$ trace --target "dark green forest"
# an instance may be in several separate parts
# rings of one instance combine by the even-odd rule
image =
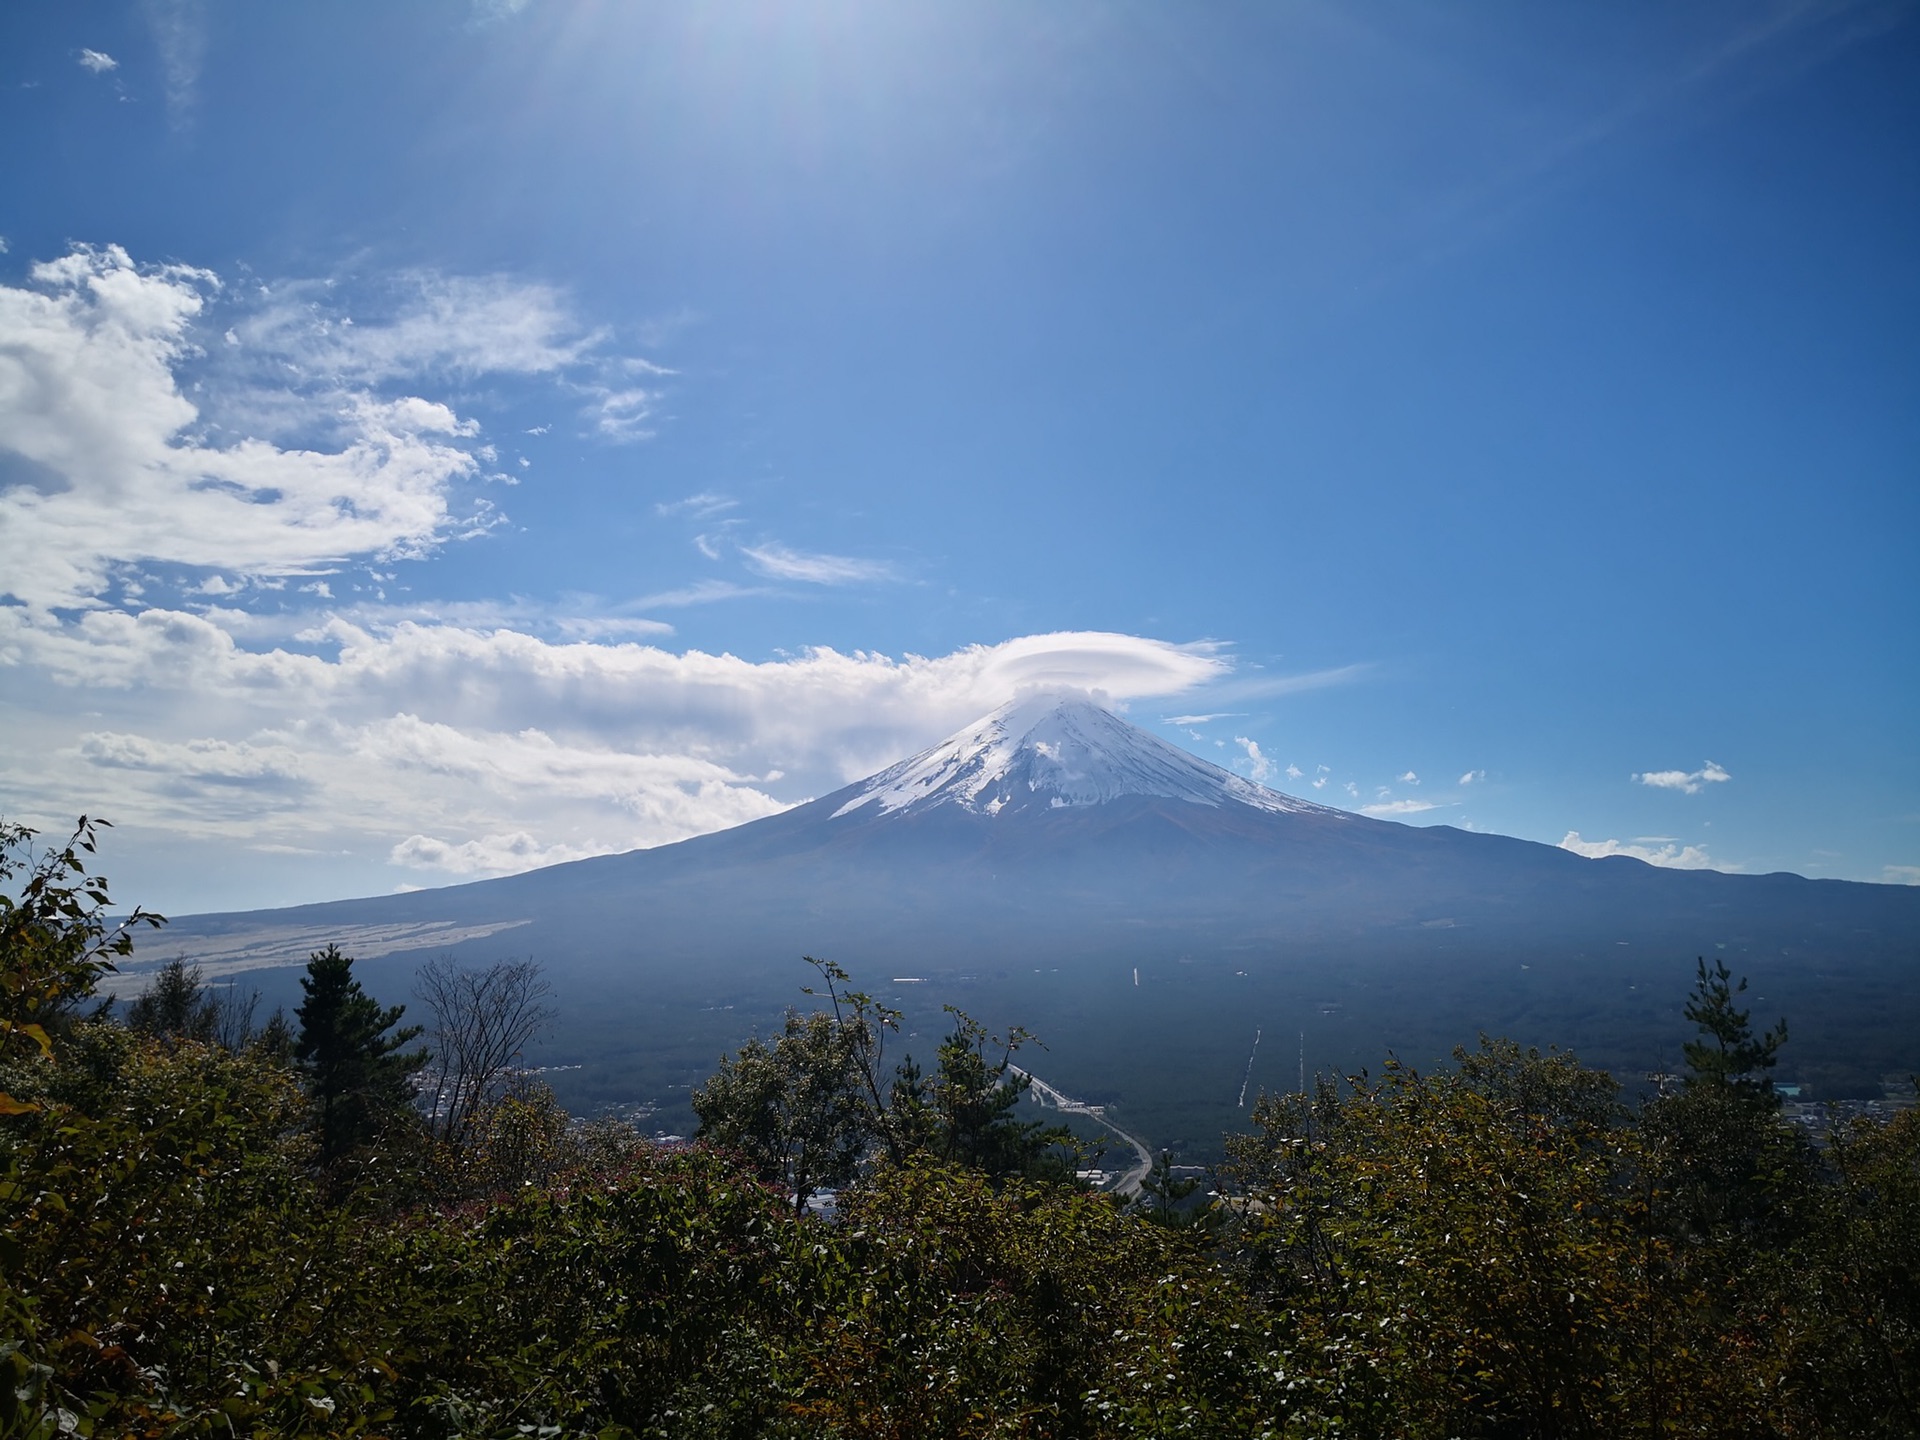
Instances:
[[[1832,1122],[1818,1136],[1783,1117],[1771,1074],[1790,1031],[1756,1023],[1727,967],[1674,957],[1673,989],[1687,998],[1684,1072],[1640,1098],[1570,1056],[1483,1037],[1435,1070],[1397,1064],[1259,1099],[1216,1172],[1192,1176],[1165,1159],[1126,1203],[1078,1184],[1086,1142],[1024,1117],[1019,1031],[996,1036],[960,1012],[927,1067],[889,1055],[899,1018],[821,961],[810,1008],[724,1058],[695,1098],[696,1143],[661,1148],[621,1124],[573,1120],[516,1060],[550,1012],[536,966],[426,967],[410,1008],[369,995],[338,948],[313,955],[296,1012],[265,1016],[178,964],[129,1004],[109,1004],[115,964],[154,915],[114,916],[96,864],[100,822],[83,821],[69,842],[44,849],[19,825],[0,831],[0,1436],[870,1436],[1887,1437],[1920,1435],[1920,1109]]]

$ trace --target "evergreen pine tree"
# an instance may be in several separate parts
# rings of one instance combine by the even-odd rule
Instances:
[[[1734,997],[1748,987],[1744,976],[1734,986],[1728,966],[1720,959],[1710,971],[1702,958],[1697,960],[1696,988],[1685,1009],[1685,1017],[1699,1027],[1701,1038],[1684,1044],[1684,1053],[1690,1072],[1687,1085],[1723,1088],[1764,1108],[1777,1109],[1779,1101],[1770,1077],[1780,1048],[1787,1040],[1787,1028],[1784,1018],[1771,1031],[1756,1036],[1751,1026],[1750,1011],[1735,1008]]]
[[[152,1036],[206,1042],[214,1040],[220,1021],[219,1003],[204,985],[199,967],[178,958],[169,961],[157,972],[146,990],[127,1007],[126,1024],[136,1032]]]
[[[413,1096],[410,1080],[430,1060],[426,1050],[402,1051],[423,1032],[420,1025],[395,1030],[405,1006],[381,1007],[352,976],[353,959],[332,945],[312,955],[301,983],[305,997],[296,1012],[301,1031],[293,1053],[306,1077],[322,1164],[330,1166],[373,1140],[411,1109]]]
[[[1746,989],[1746,979],[1735,981],[1723,960],[1710,967],[1700,958],[1685,1016],[1699,1028],[1699,1038],[1683,1046],[1689,1072],[1682,1090],[1650,1101],[1642,1110],[1641,1131],[1652,1143],[1654,1170],[1670,1222],[1682,1236],[1746,1248],[1784,1244],[1796,1232],[1797,1210],[1814,1178],[1814,1160],[1806,1140],[1783,1121],[1771,1073],[1787,1034],[1784,1020],[1763,1035],[1753,1032],[1749,1011],[1736,1008],[1735,997]]]

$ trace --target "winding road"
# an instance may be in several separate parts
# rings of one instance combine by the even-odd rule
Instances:
[[[1136,1193],[1152,1168],[1154,1156],[1141,1139],[1121,1127],[1107,1117],[1104,1106],[1093,1105],[1072,1099],[1035,1075],[1015,1065],[1009,1065],[1009,1070],[1029,1081],[1030,1093],[1038,1102],[1066,1114],[1082,1115],[1094,1120],[1129,1145],[1135,1153],[1137,1162],[1112,1186],[1112,1192],[1123,1196]]]

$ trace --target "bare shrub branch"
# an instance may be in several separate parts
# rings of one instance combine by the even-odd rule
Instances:
[[[525,1045],[556,1016],[545,1003],[553,993],[534,960],[500,961],[482,970],[465,967],[447,955],[423,965],[416,978],[415,992],[430,1014],[428,1036],[433,1056],[425,1098],[429,1104],[429,1123],[438,1139],[457,1147],[473,1141],[482,1115],[508,1093]]]

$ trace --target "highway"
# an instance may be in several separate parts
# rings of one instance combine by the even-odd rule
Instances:
[[[1016,1065],[1008,1065],[1011,1072],[1025,1077],[1029,1081],[1031,1095],[1040,1103],[1066,1114],[1082,1115],[1093,1119],[1132,1148],[1136,1157],[1134,1165],[1124,1173],[1112,1188],[1113,1193],[1125,1196],[1136,1193],[1152,1168],[1154,1156],[1141,1139],[1121,1127],[1107,1117],[1104,1106],[1092,1105],[1073,1099],[1038,1077]]]

